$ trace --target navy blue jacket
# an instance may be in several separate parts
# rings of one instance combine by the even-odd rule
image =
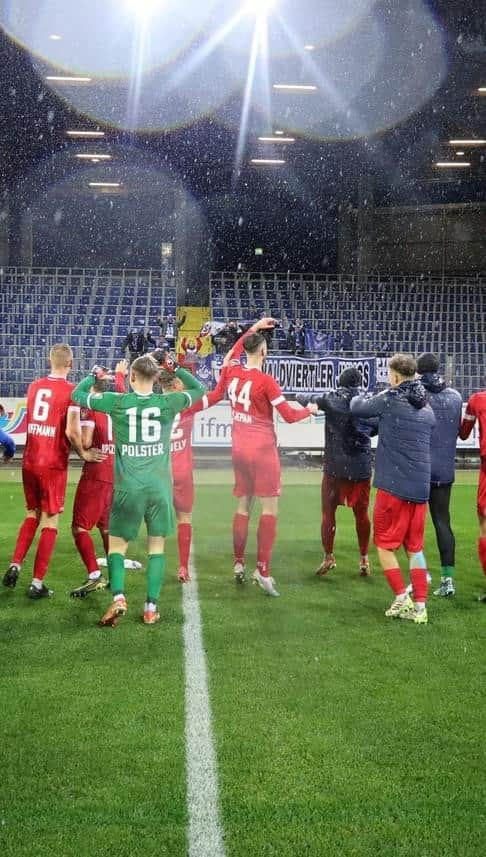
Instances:
[[[362,396],[353,399],[351,403],[351,413],[363,419],[378,417],[378,445],[376,455],[374,485],[397,497],[416,503],[425,503],[429,498],[431,475],[431,436],[435,423],[434,413],[427,402],[427,393],[419,380],[404,382],[397,387],[391,388],[375,396],[369,398]]]
[[[12,437],[1,429],[0,430],[0,445],[3,445],[6,458],[11,458],[15,455],[16,446],[14,441]]]
[[[324,472],[333,477],[357,482],[366,480],[371,477],[371,445],[370,436],[373,428],[350,414],[350,401],[360,393],[359,388],[349,387],[340,387],[334,392],[327,393],[321,396],[303,397],[297,397],[300,402],[313,400],[326,415],[325,431]]]
[[[457,439],[462,416],[462,399],[460,393],[454,389],[447,387],[445,382],[439,374],[433,373],[426,373],[421,376],[421,381],[427,392],[428,401],[434,412],[436,423],[431,440],[431,483],[433,487],[442,484],[451,484],[455,477],[455,459]]]

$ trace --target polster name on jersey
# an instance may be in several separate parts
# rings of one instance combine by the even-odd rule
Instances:
[[[142,458],[159,456],[164,454],[164,445],[161,443],[154,443],[156,444],[146,445],[124,444],[123,443],[121,448],[122,456],[126,456],[136,458]]]

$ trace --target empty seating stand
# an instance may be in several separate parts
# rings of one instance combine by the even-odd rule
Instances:
[[[56,342],[69,342],[74,349],[75,363],[72,379],[77,381],[95,362],[111,366],[122,357],[121,345],[131,327],[149,327],[157,338],[156,315],[176,312],[177,305],[175,280],[170,276],[154,270],[129,270],[18,268],[0,268],[0,397],[23,397],[30,381],[48,370],[47,358],[49,347]]]
[[[381,352],[386,350],[411,352],[432,351],[438,354],[443,367],[447,362],[457,387],[465,396],[485,386],[483,333],[483,315],[486,309],[486,276],[437,278],[429,276],[371,276],[360,282],[353,276],[329,276],[309,274],[273,274],[249,272],[212,272],[210,276],[210,296],[214,319],[224,321],[230,318],[246,319],[262,312],[277,316],[284,321],[300,318],[311,328],[339,335],[346,329],[353,335],[355,352]],[[282,334],[277,337],[279,344],[283,344]]]

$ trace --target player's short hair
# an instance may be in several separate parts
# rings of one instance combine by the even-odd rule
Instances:
[[[130,367],[141,379],[149,381],[154,380],[160,371],[159,367],[153,358],[147,355],[138,357],[134,360]]]
[[[158,374],[158,381],[162,389],[174,389],[176,385],[175,383],[177,379],[175,373],[161,367]]]
[[[257,332],[249,335],[245,338],[244,343],[244,350],[248,353],[252,354],[257,352],[262,346],[266,341],[265,337],[259,332]]]
[[[417,370],[419,374],[430,373],[434,373],[438,372],[439,368],[439,361],[436,355],[432,353],[423,353],[418,357],[417,362]]]
[[[338,379],[338,387],[361,387],[363,378],[362,373],[358,369],[353,367],[350,367],[342,371]]]
[[[49,353],[49,358],[53,367],[58,368],[65,368],[71,366],[73,359],[73,352],[70,346],[64,343],[57,343],[52,346]]]
[[[104,393],[109,391],[110,387],[110,383],[109,379],[103,378],[95,378],[94,382],[92,386],[93,391],[97,393]]]
[[[412,354],[398,353],[393,355],[389,362],[389,368],[405,378],[413,378],[417,371],[417,364],[415,358]]]

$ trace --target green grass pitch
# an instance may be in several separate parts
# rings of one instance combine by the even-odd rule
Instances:
[[[282,598],[270,599],[251,585],[233,586],[230,529],[233,509],[229,473],[200,473],[194,518],[195,548],[220,786],[221,812],[227,857],[373,857],[467,857],[486,853],[485,698],[486,608],[475,600],[483,583],[476,556],[475,473],[462,476],[453,493],[453,518],[458,546],[457,597],[447,602],[431,598],[428,627],[384,619],[383,611],[392,599],[371,550],[374,576],[366,581],[357,576],[357,552],[350,511],[340,509],[336,547],[338,568],[322,581],[313,575],[321,555],[319,539],[319,473],[293,471],[286,474],[273,570]],[[49,581],[56,593],[52,601],[32,603],[24,596],[32,565],[27,561],[16,591],[0,591],[0,772],[0,853],[5,857],[85,857],[94,855],[120,857],[181,857],[188,852],[184,730],[184,661],[180,586],[176,581],[175,539],[168,546],[168,574],[161,604],[162,623],[149,629],[138,621],[144,597],[143,572],[127,572],[128,615],[114,631],[95,626],[109,596],[100,592],[83,601],[70,601],[68,591],[85,577],[69,536],[71,488]],[[4,467],[0,487],[0,562],[6,567],[23,509],[18,474]],[[438,579],[438,557],[429,524],[426,550],[435,583]],[[131,548],[131,557],[143,559],[143,539]],[[255,526],[249,542],[249,567],[254,556]]]

